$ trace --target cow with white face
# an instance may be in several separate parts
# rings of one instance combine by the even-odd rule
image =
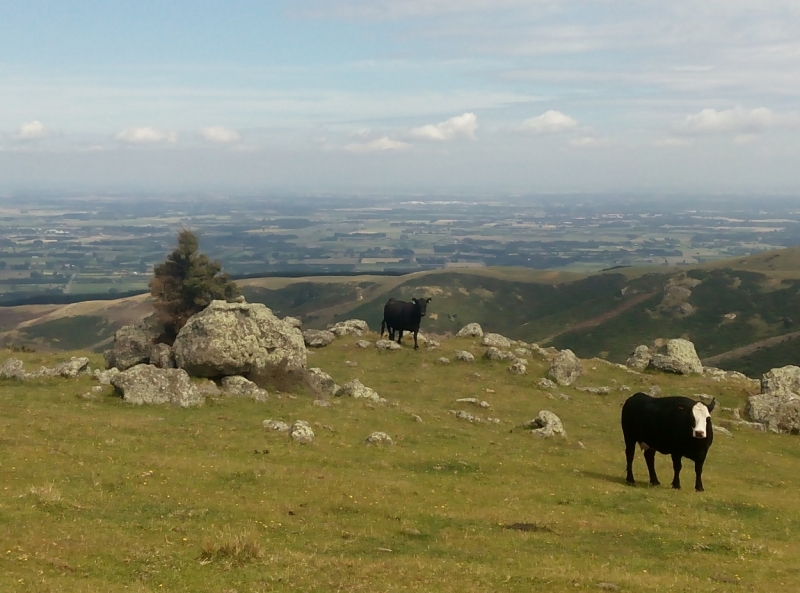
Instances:
[[[635,483],[632,471],[632,465],[637,444],[643,449],[652,485],[660,485],[655,470],[655,452],[672,455],[674,474],[672,487],[677,489],[681,488],[679,476],[682,466],[682,456],[695,461],[696,484],[694,488],[698,491],[704,491],[701,477],[704,462],[709,448],[713,440],[713,430],[710,414],[717,403],[713,399],[709,405],[683,397],[673,397],[655,398],[643,393],[636,393],[626,400],[622,408],[622,428],[625,442],[627,466],[627,481],[630,485]]]

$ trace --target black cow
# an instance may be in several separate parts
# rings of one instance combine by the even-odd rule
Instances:
[[[685,457],[694,461],[696,477],[695,490],[704,491],[701,476],[704,462],[713,440],[713,430],[710,415],[716,403],[713,399],[709,405],[684,397],[673,397],[655,398],[643,393],[636,393],[627,399],[622,407],[621,420],[625,443],[627,464],[627,483],[635,484],[632,467],[637,442],[644,451],[644,455],[652,485],[659,485],[655,470],[655,452],[672,455],[674,474],[672,488],[680,489],[681,458]]]
[[[413,331],[414,337],[415,349],[418,349],[417,338],[419,330],[421,318],[425,316],[427,305],[431,300],[431,298],[413,298],[411,302],[399,301],[391,297],[384,307],[384,315],[381,326],[381,338],[383,335],[384,329],[388,329],[389,339],[394,340],[395,332],[398,332],[397,343],[400,345],[404,331]]]

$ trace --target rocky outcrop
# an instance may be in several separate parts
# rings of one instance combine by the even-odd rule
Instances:
[[[8,358],[0,367],[0,379],[11,379],[24,380],[27,374],[25,370],[23,361],[15,358]]]
[[[554,436],[558,436],[562,438],[566,438],[567,434],[559,417],[555,414],[547,410],[541,410],[536,418],[523,425],[524,428],[531,429],[531,433],[543,438],[550,438]]]
[[[279,319],[263,304],[232,303],[215,299],[206,309],[191,317],[176,338],[173,349],[177,366],[198,377],[215,377],[241,375],[261,383],[267,383],[280,388],[287,383],[294,385],[301,381],[306,364],[306,350],[301,331]]]
[[[649,366],[652,359],[652,355],[649,348],[645,345],[641,345],[636,347],[631,355],[627,360],[625,364],[628,367],[638,371],[644,371]]]
[[[335,340],[335,336],[332,332],[325,330],[308,329],[303,332],[302,335],[306,346],[314,348],[319,348],[327,346]]]
[[[341,336],[350,335],[361,336],[369,332],[369,327],[366,321],[356,319],[352,319],[337,323],[328,329],[336,336]]]
[[[46,367],[42,366],[38,369],[30,373],[26,372],[22,361],[18,359],[14,358],[7,359],[0,367],[0,379],[11,379],[24,380],[53,377],[74,378],[80,374],[89,372],[89,359],[85,357],[72,357],[70,360],[59,363],[54,367]]]
[[[762,375],[761,382],[761,394],[789,392],[791,393],[800,394],[800,367],[792,365],[788,365],[780,368],[774,368]]]
[[[302,322],[300,319],[293,317],[289,316],[283,317],[283,321],[289,325],[298,329],[302,329]]]
[[[477,337],[481,338],[485,335],[481,327],[478,323],[470,323],[462,328],[457,332],[456,337],[460,338],[467,337]]]
[[[191,380],[187,372],[181,369],[160,369],[151,365],[137,365],[112,377],[111,382],[118,394],[127,402],[138,405],[171,403],[183,407],[197,406],[203,403],[204,397],[200,394]]]
[[[653,368],[662,371],[686,375],[693,374],[702,374],[703,370],[702,364],[697,354],[693,343],[684,339],[672,339],[667,341],[666,346],[666,354],[654,353],[650,363]]]
[[[146,364],[150,362],[151,350],[163,333],[163,329],[153,316],[147,318],[132,325],[125,326],[116,331],[114,337],[114,344],[111,350],[104,353],[107,368],[117,367],[121,372],[139,364]]]
[[[172,349],[166,344],[160,343],[152,346],[150,351],[149,360],[151,364],[159,368],[175,368],[175,363]]]
[[[505,337],[499,334],[493,333],[484,334],[481,344],[482,346],[493,347],[504,349],[510,348],[512,345],[512,341]]]
[[[570,349],[560,351],[552,361],[548,374],[550,378],[560,385],[565,386],[571,385],[582,374],[583,370],[582,364],[575,354]]]
[[[761,381],[761,394],[749,397],[745,409],[745,417],[752,422],[761,423],[768,431],[780,433],[800,434],[800,367],[790,365],[772,369],[763,375]]]
[[[225,395],[233,397],[240,397],[251,398],[257,401],[265,401],[269,399],[268,392],[261,388],[253,382],[244,377],[238,376],[226,376],[221,381],[222,391]]]
[[[311,389],[315,395],[322,397],[335,396],[339,388],[331,376],[320,369],[315,367],[307,370],[305,376],[305,382]]]

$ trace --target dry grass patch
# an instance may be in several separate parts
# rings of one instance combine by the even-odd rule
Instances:
[[[205,564],[216,561],[221,562],[226,565],[239,567],[264,558],[264,552],[258,539],[251,531],[247,530],[236,532],[227,528],[219,532],[216,537],[203,543],[200,557],[201,563]]]

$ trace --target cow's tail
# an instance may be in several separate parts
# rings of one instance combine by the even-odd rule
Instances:
[[[385,317],[382,321],[381,326],[380,337],[382,338],[384,331],[386,327],[386,321]]]

